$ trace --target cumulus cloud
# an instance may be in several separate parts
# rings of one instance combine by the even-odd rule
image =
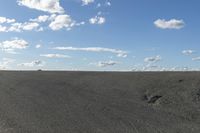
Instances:
[[[23,6],[25,6],[29,8],[38,10],[51,13],[57,13],[61,14],[65,12],[63,8],[62,6],[61,8],[60,1],[58,0],[19,0],[17,1],[18,5]]]
[[[39,67],[44,66],[45,62],[39,60],[35,60],[35,61],[24,63],[18,64],[18,66],[31,67]]]
[[[30,19],[30,21],[36,22],[40,23],[45,22],[49,20],[50,16],[46,15],[40,15],[42,16],[38,16],[38,17],[34,19]]]
[[[23,28],[23,24],[21,23],[14,23],[9,27],[8,27],[6,32],[21,32]]]
[[[26,23],[22,24],[22,27],[20,27],[24,30],[31,31],[29,30],[37,29],[39,26],[39,24],[34,22],[33,23],[29,22],[30,23]]]
[[[33,31],[31,30],[38,31],[43,31],[44,28],[40,26],[39,22],[40,23],[45,22],[51,19],[51,16],[47,16],[45,15],[43,16],[39,16],[39,17],[35,19],[31,19],[27,22],[22,23],[18,22],[11,23],[10,25],[2,26],[0,23],[0,32],[16,32],[29,31]]]
[[[62,29],[63,28],[71,29],[71,27],[73,27],[75,23],[71,18],[69,15],[59,15],[54,18],[54,19],[49,25],[50,28],[55,31],[58,30]]]
[[[99,67],[104,67],[113,66],[119,63],[115,61],[99,61],[99,62],[95,64]]]
[[[20,39],[16,38],[12,40],[8,40],[1,42],[0,43],[0,49],[9,53],[15,53],[15,50],[20,49],[26,49],[28,46],[28,42],[22,39]]]
[[[172,19],[167,21],[168,20],[163,19],[159,19],[155,21],[154,24],[156,27],[163,29],[179,29],[183,28],[185,24],[183,20]]]
[[[60,4],[60,0],[17,0],[18,5],[23,6],[25,6],[29,8],[47,12],[51,14],[47,15],[41,15],[36,18],[32,18],[27,21],[23,22],[18,22],[17,23],[15,19],[9,19],[5,17],[0,17],[0,32],[15,32],[30,31],[34,30],[35,31],[43,31],[50,28],[51,30],[55,31],[63,29],[70,30],[72,29],[72,27],[84,25],[85,23],[84,21],[76,22],[76,21],[72,19],[70,15],[66,14],[63,8]],[[88,21],[92,24],[104,24],[106,20],[106,19],[98,14],[94,17]],[[82,0],[83,5],[87,5],[94,2],[94,0]],[[107,1],[106,4],[110,6],[110,2]]]
[[[82,0],[82,5],[88,5],[95,2],[93,1],[95,0]]]
[[[146,57],[144,60],[144,62],[150,63],[154,63],[159,61],[162,60],[161,56],[159,55],[152,57]]]
[[[106,22],[106,18],[98,16],[96,16],[94,17],[89,19],[90,24],[104,24]]]
[[[5,26],[0,25],[0,32],[7,32],[7,27]]]
[[[3,24],[10,24],[15,22],[16,20],[15,19],[11,19],[4,17],[0,17],[0,32],[8,32],[8,27],[6,26],[1,25]]]
[[[12,23],[16,21],[15,19],[9,19],[5,17],[0,17],[0,24],[7,23]]]
[[[56,48],[52,48],[58,50],[64,50],[75,51],[79,51],[94,52],[107,52],[115,54],[119,57],[125,57],[123,58],[127,57],[127,53],[128,54],[126,51],[114,49],[99,47],[88,47],[84,48],[70,47],[54,47]]]
[[[42,54],[39,56],[50,58],[72,58],[70,56],[61,54]]]
[[[2,17],[0,17],[0,19],[2,18],[2,20],[0,20],[2,23],[0,23],[0,32],[15,32],[32,31],[44,31],[44,29],[49,29],[47,28],[48,26],[51,30],[55,31],[63,29],[71,30],[72,27],[84,25],[85,23],[84,21],[80,22],[77,22],[72,19],[69,15],[65,14],[59,15],[61,14],[53,14],[49,15],[44,15],[38,16],[38,17],[33,19],[29,19],[29,21],[25,22],[15,22],[15,19],[11,24],[10,22],[11,20],[6,20],[6,18]],[[6,25],[3,24],[6,23]],[[7,21],[7,23],[5,22]]]
[[[187,55],[191,55],[196,51],[192,50],[184,50],[183,49],[182,54]]]
[[[35,22],[31,22],[19,23],[15,22],[17,23],[13,23],[9,26],[4,26],[0,25],[0,32],[16,32],[29,31],[34,30],[38,31],[40,29],[39,25],[40,26],[39,24]]]

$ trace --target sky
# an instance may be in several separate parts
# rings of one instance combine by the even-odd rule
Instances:
[[[199,26],[200,22],[199,9],[200,1],[198,0],[122,0],[32,0],[8,0],[0,3],[0,70],[70,70],[93,71],[189,71],[200,70],[200,30]]]

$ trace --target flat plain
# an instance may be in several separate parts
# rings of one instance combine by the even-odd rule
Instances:
[[[0,133],[200,133],[200,72],[75,72],[31,71],[0,71]]]

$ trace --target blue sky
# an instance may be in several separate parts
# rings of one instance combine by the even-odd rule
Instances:
[[[124,1],[116,0],[9,0],[0,5],[0,69],[17,70],[35,70],[39,69],[52,70],[66,70],[117,71],[126,71],[133,70],[137,71],[170,70],[200,70],[200,30],[199,26],[200,22],[199,9],[200,2],[196,0],[153,0],[149,1],[145,0],[128,0]]]

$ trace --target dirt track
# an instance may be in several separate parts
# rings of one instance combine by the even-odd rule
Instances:
[[[179,73],[174,72],[152,73],[118,73],[76,72],[8,72],[2,71],[0,74],[0,133],[200,133],[200,73],[195,72]]]

